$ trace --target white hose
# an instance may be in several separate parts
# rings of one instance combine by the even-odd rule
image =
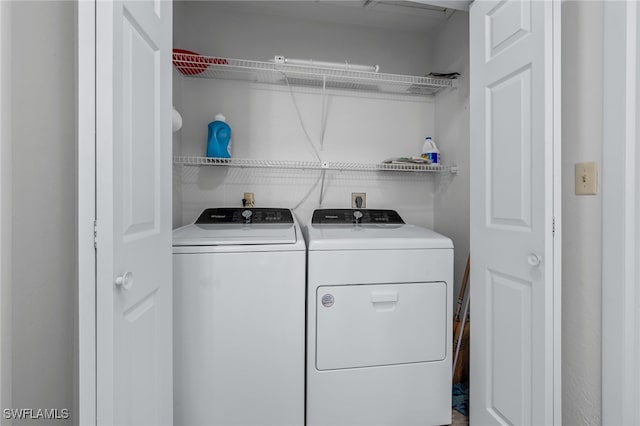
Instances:
[[[313,185],[312,185],[310,189],[307,193],[300,201],[292,210],[296,210],[301,206],[303,202],[307,200],[320,181],[322,176],[322,174],[320,174]]]
[[[291,98],[295,108],[298,117],[299,123],[305,135],[307,141],[313,150],[315,156],[318,161],[322,162],[320,155],[313,142],[304,124],[299,107],[292,88],[286,75],[283,73],[289,92]],[[310,188],[309,190],[299,202],[293,209],[294,211],[300,207],[304,201],[306,201],[313,191],[317,186],[321,179],[322,179],[324,186],[324,169],[314,184]],[[321,194],[321,198],[319,202],[319,206],[321,206],[322,198],[322,191]]]
[[[298,106],[297,101],[293,92],[293,90],[285,73],[283,73],[284,78],[286,83],[289,90],[290,96],[295,107],[299,122],[308,142],[312,148],[317,160],[320,162],[322,161],[318,151],[317,150],[308,133],[303,121],[300,110]]]

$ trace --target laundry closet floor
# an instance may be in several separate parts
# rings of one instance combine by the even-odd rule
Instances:
[[[451,426],[466,426],[469,424],[468,417],[465,416],[456,410],[452,408],[452,421]]]

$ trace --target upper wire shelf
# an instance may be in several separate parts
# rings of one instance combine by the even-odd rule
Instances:
[[[418,96],[432,96],[443,89],[454,87],[454,80],[353,70],[287,64],[205,56],[173,52],[173,63],[178,70],[189,77],[243,80],[261,83],[307,86],[330,89],[356,90],[372,92],[411,95]]]
[[[297,161],[275,160],[263,160],[228,158],[219,158],[188,156],[175,156],[173,164],[191,166],[220,166],[254,168],[295,169],[328,170],[351,171],[388,171],[411,172],[424,172],[457,173],[458,168],[454,165],[444,165],[404,163],[362,163],[340,162]]]

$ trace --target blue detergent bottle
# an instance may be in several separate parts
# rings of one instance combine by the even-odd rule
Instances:
[[[231,134],[231,128],[226,122],[225,116],[221,114],[217,114],[213,122],[209,123],[208,128],[208,139],[206,157],[225,158],[231,158],[231,146],[230,142]]]

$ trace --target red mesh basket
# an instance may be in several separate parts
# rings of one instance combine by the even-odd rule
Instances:
[[[195,52],[187,50],[173,48],[173,63],[179,71],[186,75],[196,75],[205,71],[210,64],[228,64],[227,60],[223,58],[217,58],[205,57]]]

